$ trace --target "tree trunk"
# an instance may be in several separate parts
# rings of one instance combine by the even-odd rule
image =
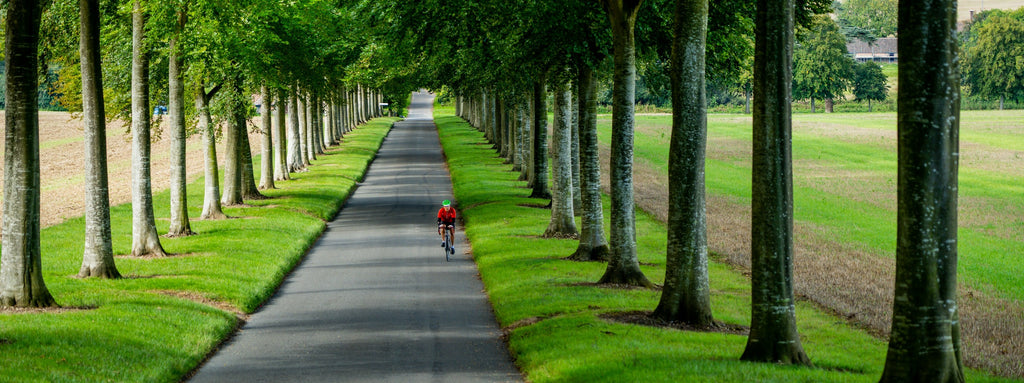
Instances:
[[[652,316],[668,321],[679,322],[698,327],[709,327],[713,325],[709,285],[705,198],[705,154],[707,131],[705,80],[705,53],[708,7],[708,0],[676,0],[675,5],[675,18],[670,73],[672,92],[673,123],[669,157],[669,203],[666,273],[661,299]]]
[[[299,151],[297,155],[302,164],[303,168],[310,165],[307,155],[307,148],[309,143],[309,139],[308,135],[310,122],[308,106],[309,102],[307,96],[302,91],[298,95],[298,108],[297,112],[299,117]]]
[[[198,129],[202,134],[204,153],[204,203],[200,219],[207,220],[223,219],[228,217],[222,211],[220,200],[219,177],[215,133],[209,109],[209,102],[221,87],[216,85],[210,92],[205,92],[205,84],[200,83],[196,95],[196,108],[199,114]]]
[[[532,191],[530,198],[551,199],[551,194],[548,188],[547,139],[546,93],[544,87],[543,77],[535,81],[533,96],[534,103],[532,149],[533,166]]]
[[[744,92],[745,97],[744,112],[746,114],[750,114],[751,112],[751,91],[745,87]]]
[[[265,85],[261,87],[262,93],[261,123],[262,128],[261,153],[261,174],[259,188],[261,190],[276,188],[274,181],[274,147],[273,143],[274,139],[273,114],[273,100],[272,91]]]
[[[611,25],[614,49],[613,100],[610,170],[611,208],[610,258],[607,269],[598,283],[637,285],[648,287],[654,286],[640,270],[636,249],[635,214],[632,175],[635,93],[636,68],[635,63],[635,39],[634,30],[637,14],[643,0],[602,0],[609,17]]]
[[[1000,95],[999,104],[999,109],[1000,111],[1004,110],[1005,95]]]
[[[240,175],[239,176],[239,188],[243,202],[245,199],[254,200],[265,199],[266,197],[260,193],[257,187],[255,178],[253,160],[251,150],[251,144],[249,138],[247,126],[247,121],[245,112],[248,105],[239,105],[241,113],[238,116],[239,130],[238,130]]]
[[[755,40],[752,178],[752,241],[751,259],[752,315],[750,332],[742,360],[768,363],[810,365],[810,361],[804,353],[796,327],[792,280],[792,210],[791,111],[792,57],[794,38],[794,0],[758,0]]]
[[[815,113],[816,111],[815,102],[815,98],[811,96],[810,101],[811,113]]]
[[[571,152],[570,157],[572,162],[571,166],[573,195],[573,202],[574,212],[579,216],[582,212],[581,177],[580,172],[581,168],[580,159],[579,126],[580,110],[581,106],[578,101],[581,96],[579,94],[580,86],[578,83],[573,86],[574,97],[570,104],[572,112],[571,133]]]
[[[960,76],[956,30],[956,0],[904,0],[899,3],[898,22],[900,33],[899,49],[901,53],[898,98],[898,167],[896,268],[892,326],[882,382],[964,382],[957,298],[957,231]]]
[[[316,159],[315,154],[315,144],[317,140],[315,134],[318,128],[317,109],[317,98],[315,94],[311,92],[306,99],[306,121],[304,138],[305,136],[305,158],[308,164],[311,164]]]
[[[34,0],[10,0],[7,4],[5,43],[6,81],[5,87],[6,97],[2,245],[0,257],[0,306],[43,307],[57,306],[45,285],[42,274],[40,240],[40,185],[38,104],[38,48],[41,13],[41,2]]]
[[[521,158],[521,171],[519,181],[529,181],[533,162],[531,155],[533,142],[531,139],[532,135],[532,122],[533,118],[530,100],[533,95],[526,95],[526,100],[522,103],[520,112],[521,124],[520,130],[521,138],[520,146]]]
[[[187,193],[186,138],[186,125],[184,111],[184,88],[182,72],[182,61],[177,48],[178,42],[177,37],[170,41],[169,46],[168,60],[169,74],[168,80],[169,94],[169,114],[171,134],[171,173],[170,196],[170,218],[168,236],[175,237],[192,235],[188,214]]]
[[[245,129],[245,105],[241,99],[241,78],[236,75],[232,80],[231,91],[228,109],[228,122],[226,126],[227,130],[224,134],[225,144],[224,185],[222,191],[221,204],[227,206],[243,204],[242,187],[242,143],[240,139]]]
[[[577,82],[578,92],[577,102],[579,106],[580,186],[581,196],[581,230],[578,248],[569,258],[580,261],[607,261],[609,252],[603,229],[603,206],[601,198],[600,181],[600,164],[597,131],[597,86],[593,69],[583,66],[580,70]]]
[[[554,101],[554,121],[552,145],[552,173],[553,179],[551,217],[549,225],[542,236],[546,237],[575,237],[578,233],[574,218],[572,187],[571,132],[571,93],[565,80],[558,79],[553,85]]]
[[[100,36],[100,10],[98,0],[80,0],[80,62],[82,86],[82,118],[84,125],[85,160],[83,165],[85,169],[85,238],[83,260],[78,277],[120,278],[121,276],[115,265],[112,249],[112,240],[110,226],[106,131],[101,65]]]
[[[288,173],[302,171],[305,167],[302,159],[300,125],[299,111],[301,107],[298,102],[297,87],[293,85],[289,97],[288,108],[289,118],[287,144]]]
[[[868,99],[868,106],[869,110],[867,111],[871,112],[873,111],[871,99]]]
[[[287,162],[286,149],[288,142],[286,139],[287,111],[287,102],[288,98],[286,90],[279,90],[273,114],[274,118],[273,132],[272,136],[274,151],[274,180],[279,181],[290,180]]]
[[[131,91],[132,107],[132,209],[133,213],[132,236],[132,256],[166,256],[159,240],[159,236],[155,226],[151,186],[151,111],[149,101],[149,72],[148,41],[145,36],[146,14],[141,5],[141,0],[134,0],[132,19],[133,50]]]
[[[827,98],[825,99],[826,107],[826,113],[833,113],[834,109],[834,100],[831,98]]]

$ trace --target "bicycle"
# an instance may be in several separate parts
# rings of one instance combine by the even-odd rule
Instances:
[[[450,255],[454,255],[454,246],[453,229],[454,229],[452,225],[447,225],[443,230],[444,245],[444,249],[446,261],[450,261]]]

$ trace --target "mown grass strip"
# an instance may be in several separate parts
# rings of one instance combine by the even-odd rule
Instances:
[[[343,144],[317,159],[307,172],[292,174],[292,181],[277,182],[278,189],[263,191],[270,199],[246,202],[250,205],[225,208],[230,220],[190,222],[197,235],[183,238],[162,238],[163,246],[176,256],[157,259],[117,258],[117,268],[128,278],[118,280],[74,279],[81,263],[84,221],[80,216],[42,231],[43,268],[47,285],[62,307],[86,309],[57,312],[0,314],[0,381],[62,381],[176,382],[197,366],[213,348],[234,331],[242,314],[252,312],[269,297],[324,229],[326,221],[333,217],[361,179],[395,119],[376,119],[345,136]],[[131,205],[125,204],[111,208],[114,254],[129,254],[131,242]],[[190,217],[199,217],[202,201],[203,179],[189,184]],[[167,231],[168,193],[155,195],[158,230]]]
[[[603,273],[605,264],[563,261],[576,247],[575,240],[539,239],[550,218],[550,211],[527,206],[547,202],[528,198],[529,191],[484,142],[483,134],[452,114],[450,108],[437,108],[434,114],[453,180],[455,198],[465,220],[467,236],[472,244],[473,254],[500,325],[506,329],[510,349],[528,380],[536,382],[673,382],[689,380],[731,382],[817,382],[828,381],[873,382],[880,378],[887,344],[804,302],[797,303],[797,318],[802,341],[816,368],[803,368],[739,362],[747,338],[742,335],[690,332],[625,324],[602,319],[602,314],[653,310],[661,293],[653,290],[600,288],[592,285]],[[715,318],[730,324],[749,325],[749,279],[721,262],[709,265]],[[638,252],[644,272],[658,284],[664,279],[665,227],[645,212],[637,212]],[[970,370],[967,375],[971,381],[1003,381]]]

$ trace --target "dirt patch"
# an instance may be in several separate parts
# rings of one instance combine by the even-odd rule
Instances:
[[[45,313],[60,314],[72,312],[79,312],[97,309],[97,306],[59,307],[36,308],[28,307],[20,307],[0,306],[0,315],[7,315],[30,314]]]
[[[118,259],[126,259],[147,260],[162,259],[181,258],[199,256],[207,256],[213,254],[207,253],[185,253],[175,254],[169,253],[163,256],[152,255],[136,256],[128,254],[121,254],[113,256]]]
[[[548,209],[550,208],[550,204],[545,204],[525,203],[521,203],[516,205],[516,206],[529,208],[544,209]]]
[[[894,289],[895,260],[893,254],[878,254],[846,244],[834,242],[828,229],[797,221],[794,225],[794,289],[796,294],[885,340],[890,330]],[[1021,303],[984,295],[964,285],[960,285],[960,314],[964,362],[971,367],[984,369],[1003,376],[1024,377],[1024,326],[1024,308]],[[709,251],[713,252],[749,276],[751,227],[749,203],[721,196],[707,195],[707,231]],[[634,196],[637,206],[663,222],[667,221],[667,175],[656,172],[649,166],[639,163],[634,166]],[[608,148],[601,147],[602,184],[605,192],[609,192]]]
[[[631,285],[627,284],[607,283],[583,282],[578,283],[570,284],[568,286],[592,287],[608,289],[619,290],[650,290],[661,291],[661,285],[655,285],[655,288],[649,288],[642,286]]]
[[[645,326],[695,332],[710,332],[737,335],[749,335],[749,327],[746,326],[717,322],[707,327],[699,327],[677,322],[667,321],[657,318],[651,316],[652,312],[648,311],[630,311],[628,312],[618,312],[601,314],[598,317],[608,321],[613,322]]]
[[[82,165],[85,157],[83,122],[66,112],[39,112],[40,132],[40,186],[41,190],[40,223],[44,228],[84,214],[84,186],[85,176]],[[107,124],[107,143],[108,189],[111,206],[131,202],[131,141],[124,122],[117,121]],[[169,187],[171,171],[170,167],[171,145],[167,132],[161,137],[153,137],[151,152],[152,167],[151,172],[153,193],[158,194]],[[186,170],[188,182],[193,181],[203,175],[204,161],[199,135],[194,135],[186,141]],[[250,133],[251,152],[260,153],[259,133]],[[224,160],[222,142],[217,149],[221,166]],[[0,131],[3,130],[4,113],[0,110]],[[190,205],[201,206],[202,200],[189,200]],[[0,166],[0,177],[4,172]]]
[[[156,290],[151,292],[160,294],[189,300],[209,306],[228,312],[234,313],[236,317],[242,321],[248,320],[249,315],[231,304],[209,298],[201,294],[193,292],[185,291]]]

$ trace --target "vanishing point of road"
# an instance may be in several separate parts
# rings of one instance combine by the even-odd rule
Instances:
[[[444,163],[432,113],[433,95],[415,93],[408,120],[396,123],[369,169],[366,178],[293,273],[288,276],[274,297],[252,316],[235,337],[227,343],[192,377],[191,382],[512,382],[523,380],[510,359],[473,262],[462,241],[451,261],[446,262],[436,230],[436,213],[443,199],[451,199],[451,181]]]

